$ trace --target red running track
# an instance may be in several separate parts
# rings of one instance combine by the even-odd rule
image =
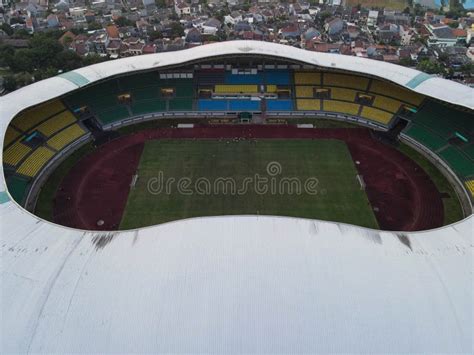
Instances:
[[[109,142],[81,160],[62,181],[55,198],[53,213],[55,222],[70,227],[93,230],[116,230],[120,223],[126,203],[131,180],[137,169],[145,141],[164,138],[243,138],[339,139],[346,142],[358,170],[364,179],[369,200],[373,207],[381,230],[411,231],[431,229],[442,226],[444,215],[442,199],[436,187],[427,174],[413,161],[394,148],[373,139],[369,130],[364,128],[328,129],[299,129],[294,126],[246,125],[229,126],[221,125],[180,129],[172,128],[141,131]],[[97,225],[98,220],[104,220],[102,227]]]

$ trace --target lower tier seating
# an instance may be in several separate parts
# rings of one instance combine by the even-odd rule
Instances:
[[[295,89],[295,93],[297,98],[313,98],[314,96],[314,86],[296,86]]]
[[[72,126],[68,127],[52,137],[47,142],[48,145],[58,151],[62,149],[74,141],[86,134],[85,130],[77,124],[73,124]]]
[[[321,110],[321,101],[318,99],[297,99],[296,102],[297,108],[298,110],[307,111],[317,111]]]
[[[144,101],[140,101],[134,102],[131,106],[131,108],[133,115],[140,115],[155,112],[159,112],[166,111],[166,101],[164,100],[155,99],[153,100]]]
[[[6,149],[3,154],[3,162],[12,166],[16,166],[20,161],[30,153],[32,149],[28,146],[24,144],[19,141],[17,141]]]
[[[124,106],[117,106],[113,108],[106,111],[101,112],[97,114],[98,117],[101,122],[106,125],[115,122],[120,121],[129,117],[129,113],[126,107]]]
[[[22,204],[26,194],[30,180],[22,177],[14,176],[10,176],[12,177],[7,178],[6,182],[7,182],[8,189],[13,198],[17,203]]]
[[[293,109],[293,104],[292,100],[266,100],[266,106],[268,111],[292,111]]]
[[[45,147],[39,147],[31,154],[26,158],[17,170],[17,173],[27,176],[32,177],[36,176],[37,174],[54,155],[55,154],[52,150]]]
[[[223,100],[202,99],[198,100],[198,110],[201,111],[226,111],[227,109],[227,100]]]
[[[474,162],[471,160],[455,147],[451,146],[445,149],[444,149],[438,153],[457,174],[462,177],[469,177],[474,175]]]
[[[345,102],[332,100],[323,100],[323,107],[324,111],[341,113],[351,115],[358,115],[358,113],[360,105],[352,103]]]
[[[258,93],[258,86],[256,85],[216,85],[214,91],[215,93],[220,94],[226,93],[237,94],[241,93],[243,94],[248,93],[246,94]]]
[[[474,179],[469,180],[465,181],[465,185],[467,189],[471,196],[472,197],[474,198]]]
[[[363,106],[361,114],[361,116],[370,120],[386,125],[390,122],[393,117],[393,114],[391,113],[374,108],[373,107]]]
[[[254,100],[229,100],[229,110],[232,111],[260,111],[260,101]]]
[[[414,123],[410,125],[408,129],[406,129],[404,133],[433,151],[436,151],[444,146],[448,143],[443,139],[437,135],[433,134],[427,129]]]

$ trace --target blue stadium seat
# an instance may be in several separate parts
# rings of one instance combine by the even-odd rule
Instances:
[[[229,110],[232,111],[260,111],[260,101],[254,100],[229,100]]]
[[[227,109],[227,100],[218,100],[204,99],[200,99],[198,102],[198,110],[201,111],[226,111]]]
[[[293,104],[291,100],[267,100],[266,103],[268,112],[269,111],[292,111],[293,109]]]
[[[289,85],[290,83],[290,72],[287,70],[270,70],[265,72],[265,84],[282,85]]]
[[[241,74],[233,74],[230,72],[226,72],[225,77],[225,84],[263,84],[264,80],[263,79],[263,75],[259,73],[258,74],[250,75],[252,74],[247,75]]]

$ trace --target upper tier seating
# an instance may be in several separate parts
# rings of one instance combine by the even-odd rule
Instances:
[[[18,115],[12,120],[11,124],[17,128],[25,132],[30,130],[45,120],[49,117],[61,111],[65,110],[65,108],[61,101],[57,100],[52,101],[30,109],[28,109]]]
[[[402,88],[393,84],[373,79],[371,85],[369,89],[370,92],[381,94],[387,96],[409,103],[416,106],[420,105],[424,98],[425,97],[407,89]]]
[[[202,71],[198,71],[194,74],[197,78],[198,85],[213,85],[225,83],[225,71],[223,70],[204,70]]]
[[[368,78],[357,76],[344,74],[324,73],[323,76],[323,86],[333,86],[347,88],[351,88],[360,90],[365,91],[367,88],[369,82]]]
[[[379,95],[376,95],[373,104],[374,107],[383,109],[387,111],[389,111],[393,113],[397,113],[400,108],[402,104],[400,101]]]
[[[323,107],[324,111],[341,113],[351,115],[358,115],[358,110],[359,112],[360,105],[352,103],[345,102],[332,100],[323,100]]]
[[[262,83],[277,85],[289,85],[290,83],[290,71],[288,70],[267,70],[263,72],[264,74],[264,80]]]
[[[85,130],[77,124],[74,124],[69,127],[63,130],[48,140],[47,143],[48,145],[58,151],[62,149],[69,144],[86,134]]]
[[[19,131],[12,126],[8,126],[5,135],[4,142],[4,146],[7,146],[18,138],[21,134]]]
[[[36,129],[47,137],[52,135],[67,126],[75,122],[76,118],[68,111],[65,111],[59,114],[52,117],[37,127]]]
[[[355,90],[338,88],[334,87],[332,88],[331,89],[331,99],[336,100],[346,101],[355,102],[357,91]]]
[[[227,84],[263,84],[264,82],[263,74],[260,72],[256,74],[232,74],[231,72],[227,71],[226,70],[225,75],[224,83]]]
[[[362,117],[375,121],[382,124],[387,125],[393,117],[393,114],[391,113],[374,108],[373,107],[363,106],[361,114]]]
[[[39,147],[30,154],[24,161],[17,170],[17,173],[27,176],[32,177],[36,176],[37,174],[44,166],[54,155],[55,153],[51,150],[45,147]]]
[[[312,71],[304,71],[302,72],[295,72],[294,75],[294,81],[295,85],[320,85],[321,83],[321,73]]]

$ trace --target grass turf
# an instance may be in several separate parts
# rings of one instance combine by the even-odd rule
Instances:
[[[373,228],[379,228],[365,192],[361,190],[356,177],[357,173],[350,154],[344,142],[336,140],[261,140],[257,141],[181,140],[157,140],[147,142],[139,165],[139,178],[135,187],[131,189],[120,227],[126,229],[141,227],[191,217],[218,215],[254,214],[302,217],[343,222]],[[245,177],[253,177],[257,173],[264,177],[270,177],[266,171],[267,163],[277,161],[282,166],[282,173],[275,176],[277,183],[281,177],[297,177],[303,182],[310,177],[316,177],[319,181],[316,195],[303,194],[257,194],[252,186],[245,195],[219,193],[205,196],[197,194],[194,185],[197,178],[203,177],[212,182],[219,177],[231,177],[235,179],[237,187],[241,187]],[[177,180],[182,177],[188,177],[192,179],[191,190],[195,192],[188,196],[177,193],[176,182],[170,193],[151,194],[146,187],[150,179],[158,176],[159,171],[163,171],[164,181],[171,177]]]

